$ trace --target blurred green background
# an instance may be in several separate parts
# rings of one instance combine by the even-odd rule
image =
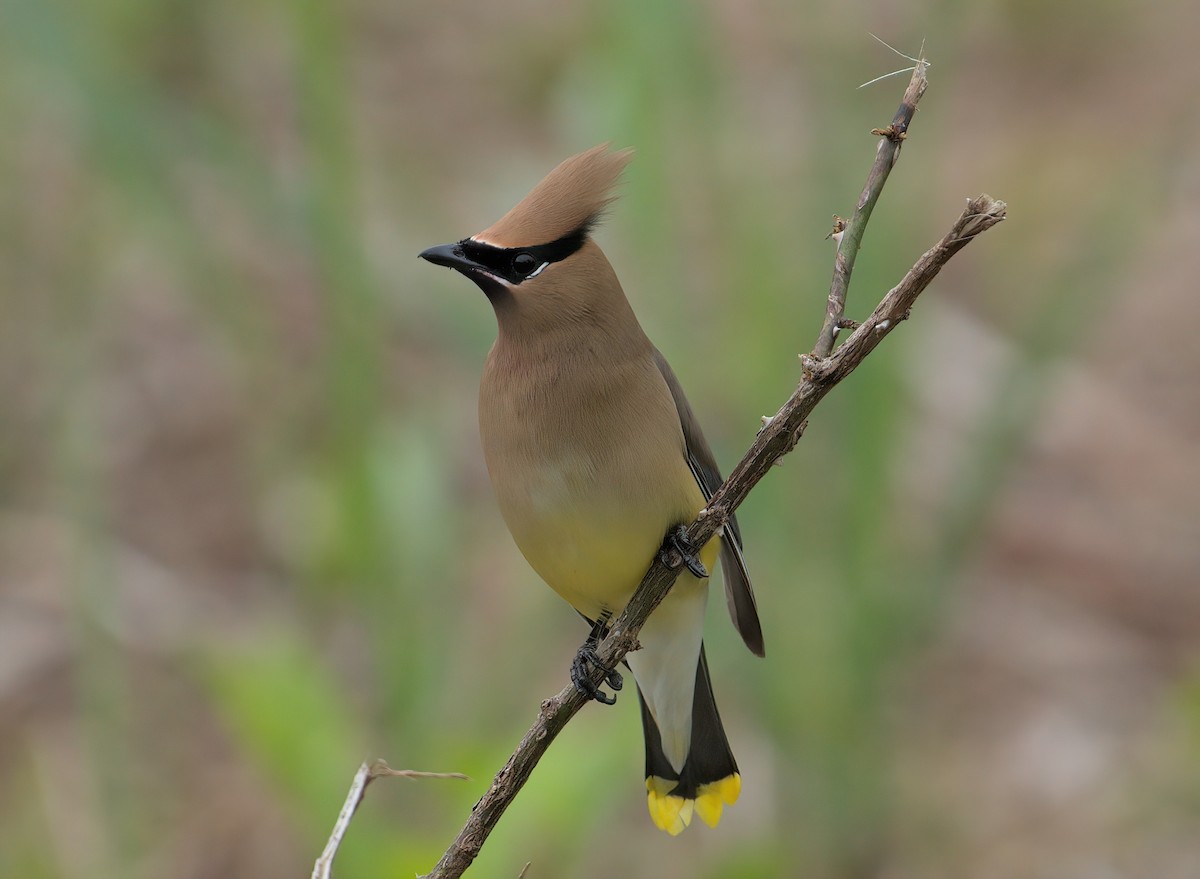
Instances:
[[[932,58],[931,87],[865,241],[848,310],[860,317],[979,191],[1010,202],[1010,219],[961,254],[922,299],[912,320],[819,408],[799,449],[752,494],[740,513],[765,626],[768,659],[750,657],[714,599],[707,642],[717,693],[744,776],[744,795],[715,831],[698,825],[672,840],[646,817],[635,701],[585,710],[562,735],[489,842],[471,875],[549,877],[1195,877],[1200,858],[1200,300],[1199,8],[1193,3],[1032,3],[547,2],[5,0],[0,18],[0,875],[25,879],[308,876],[360,760],[381,756],[397,767],[469,773],[471,782],[391,780],[373,785],[335,865],[338,878],[408,876],[430,869],[545,698],[562,686],[583,625],[531,572],[509,540],[489,492],[474,425],[478,374],[495,329],[485,298],[462,278],[417,261],[417,251],[485,228],[562,158],[604,140],[638,149],[622,195],[599,234],[644,325],[679,373],[726,470],[790,392],[819,325],[831,268],[830,215],[848,214],[907,77],[855,87],[904,63],[867,34]]]

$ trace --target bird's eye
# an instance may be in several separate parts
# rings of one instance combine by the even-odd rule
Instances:
[[[524,277],[530,275],[539,266],[539,262],[533,255],[526,252],[520,252],[513,259],[512,265],[515,272]]]

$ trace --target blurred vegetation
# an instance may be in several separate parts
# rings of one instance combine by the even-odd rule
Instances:
[[[1161,251],[1163,223],[1196,220],[1195,75],[1177,69],[1200,19],[1189,4],[959,4],[607,3],[427,4],[8,0],[0,12],[0,642],[0,875],[27,877],[285,876],[311,869],[360,760],[381,755],[396,767],[467,772],[473,781],[379,781],[356,818],[334,871],[340,877],[411,875],[430,868],[564,671],[584,630],[528,569],[502,529],[481,464],[473,421],[477,373],[494,331],[490,309],[469,283],[415,261],[419,249],[485,228],[561,158],[602,140],[637,147],[637,160],[600,236],[648,332],[676,367],[726,468],[790,391],[820,323],[831,264],[829,215],[849,213],[873,153],[869,129],[891,117],[905,79],[854,87],[903,63],[867,35],[932,57],[931,90],[865,240],[848,313],[865,312],[981,189],[1010,202],[1012,220],[956,260],[904,329],[819,408],[801,446],[740,511],[766,628],[767,661],[746,654],[714,599],[708,638],[711,666],[746,788],[719,828],[668,839],[643,814],[640,730],[632,703],[583,713],[561,737],[485,849],[472,874],[587,877],[1184,876],[1200,859],[1197,705],[1196,520],[1173,512],[1128,533],[1128,555],[1030,560],[1021,498],[1034,498],[1031,530],[1072,548],[1088,520],[1059,514],[1106,466],[1051,484],[1036,474],[1039,428],[1064,404],[1062,376],[1076,370],[1110,379],[1093,348]],[[1041,732],[1021,682],[1061,672],[1047,657],[1083,624],[1003,628],[989,610],[1015,578],[1054,622],[1068,609],[1098,632],[1072,670],[1123,683],[1083,725],[1104,747]],[[1085,760],[1084,782],[1042,795],[1001,758],[1027,736],[1049,779]],[[988,377],[965,407],[935,389],[983,366]],[[1161,296],[1194,284],[1194,254],[1150,284]],[[1157,438],[1155,448],[1196,450],[1194,419]],[[958,345],[949,319],[967,320],[998,347]],[[1153,534],[1164,534],[1183,561],[1159,568]],[[1165,380],[1161,408],[1196,386]],[[1074,420],[1101,443],[1110,424]],[[1166,374],[1196,375],[1196,354]],[[1038,710],[1068,710],[1054,689]]]

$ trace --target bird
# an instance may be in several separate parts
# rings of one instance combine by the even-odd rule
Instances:
[[[591,234],[616,196],[612,193],[633,153],[602,144],[563,161],[497,222],[469,238],[423,250],[419,257],[465,275],[481,289],[494,309],[498,330],[480,381],[478,416],[484,458],[501,514],[516,544],[534,571],[593,626],[571,667],[572,680],[585,696],[610,704],[616,699],[593,686],[587,670],[610,621],[624,608],[657,555],[670,545],[687,560],[670,591],[639,631],[639,648],[624,658],[637,684],[644,733],[647,803],[654,824],[674,837],[690,825],[694,814],[713,827],[741,793],[741,777],[717,709],[702,640],[709,574],[719,556],[730,615],[746,646],[759,657],[765,654],[756,602],[742,553],[741,531],[734,517],[703,548],[688,547],[683,532],[723,481],[715,459],[675,373],[641,328],[614,270]],[[623,682],[614,669],[606,669],[608,686],[617,691]]]

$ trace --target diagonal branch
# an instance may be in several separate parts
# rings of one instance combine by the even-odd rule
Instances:
[[[908,315],[912,305],[949,259],[973,238],[1005,218],[1006,206],[985,195],[972,200],[947,234],[918,260],[899,284],[887,293],[872,313],[834,352],[833,339],[842,318],[851,269],[870,211],[898,154],[900,142],[912,121],[912,113],[926,86],[924,62],[918,64],[892,126],[879,132],[882,138],[871,174],[840,247],[825,322],[812,355],[802,355],[803,377],[792,396],[758,433],[753,445],[697,518],[686,529],[691,545],[702,546],[718,533],[741,502],[775,462],[794,448],[805,428],[807,418],[819,401],[855,368]],[[478,803],[456,839],[426,879],[454,879],[470,866],[490,833],[556,736],[586,702],[572,685],[542,703],[538,717]],[[667,594],[683,562],[675,552],[667,564],[657,559],[598,649],[599,665],[612,668],[637,644],[637,634],[645,620]],[[592,677],[598,687],[605,674],[598,666]]]

